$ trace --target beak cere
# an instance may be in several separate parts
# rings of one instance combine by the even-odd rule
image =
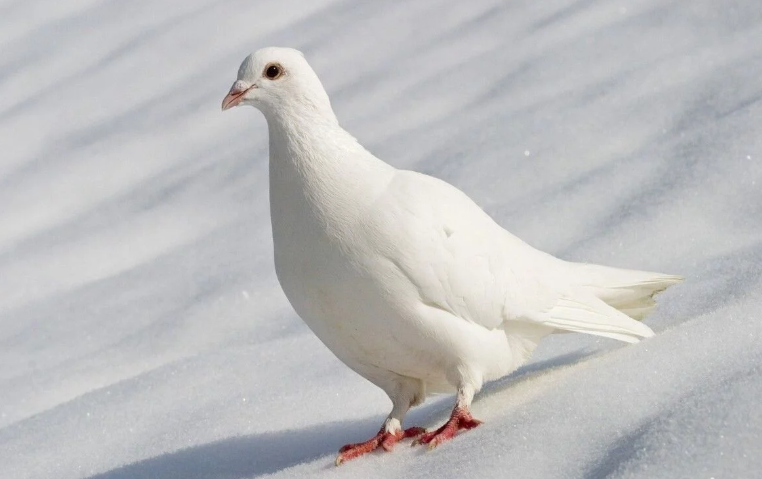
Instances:
[[[245,95],[248,91],[256,87],[256,85],[249,85],[239,80],[234,83],[229,92],[222,101],[221,109],[224,111],[238,105],[238,104],[242,102]]]

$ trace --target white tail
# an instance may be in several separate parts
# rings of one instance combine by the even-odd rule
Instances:
[[[569,263],[573,269],[573,276],[579,279],[578,285],[582,287],[607,304],[627,315],[634,319],[641,320],[651,312],[656,304],[654,296],[671,286],[684,280],[680,276],[633,270],[621,269],[593,264]]]

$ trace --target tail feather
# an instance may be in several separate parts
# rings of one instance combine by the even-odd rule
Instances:
[[[575,277],[579,278],[579,285],[609,305],[634,319],[640,320],[647,316],[654,308],[656,304],[654,296],[671,286],[684,280],[680,276],[633,270],[628,270],[598,265],[573,263]]]
[[[553,305],[542,314],[524,317],[525,321],[542,325],[558,333],[569,332],[577,332],[609,338],[631,343],[654,335],[653,331],[645,324],[639,321],[652,311],[655,305],[654,295],[683,280],[678,276],[623,269],[587,264],[569,263],[571,269],[570,277],[575,278],[575,282],[567,292],[559,296]]]
[[[613,308],[594,296],[583,293],[580,298],[562,297],[550,311],[544,323],[561,331],[585,333],[632,343],[638,342],[640,338],[653,336],[653,331],[646,325],[634,320]]]

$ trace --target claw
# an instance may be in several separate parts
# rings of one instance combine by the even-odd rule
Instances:
[[[456,407],[453,411],[447,422],[437,430],[423,434],[414,441],[412,445],[424,444],[428,446],[428,450],[432,450],[440,444],[453,438],[459,430],[464,429],[466,430],[474,428],[481,424],[481,421],[474,419],[466,408],[462,408]]]
[[[397,442],[403,439],[413,437],[417,437],[426,432],[424,428],[414,427],[395,433],[391,433],[387,432],[382,428],[374,437],[367,441],[359,443],[348,444],[340,448],[339,453],[335,461],[336,467],[347,461],[368,453],[381,447],[388,452],[392,451]]]

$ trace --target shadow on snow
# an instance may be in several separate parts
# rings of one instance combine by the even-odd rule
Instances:
[[[371,417],[358,421],[339,421],[300,428],[235,437],[167,453],[120,467],[107,472],[92,476],[88,479],[139,479],[172,478],[195,479],[232,479],[273,473],[292,466],[336,453],[340,445],[369,438],[383,421],[383,417]],[[576,352],[529,364],[506,377],[487,385],[480,395],[491,395],[510,388],[514,382],[583,360],[590,353]],[[440,400],[431,401],[426,405],[410,412],[409,423],[430,424],[441,416],[445,416],[452,406],[449,396],[442,396]]]

